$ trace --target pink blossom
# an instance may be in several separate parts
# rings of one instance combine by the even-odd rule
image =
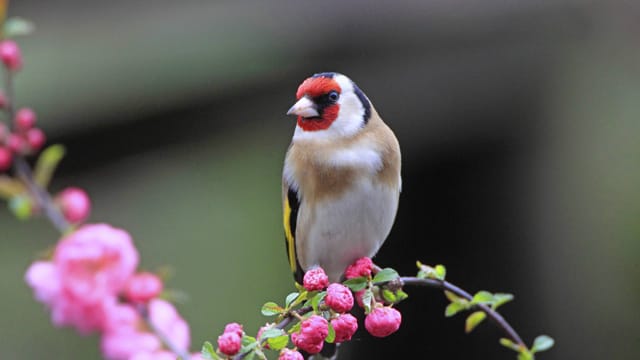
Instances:
[[[244,332],[243,331],[243,327],[241,324],[234,322],[233,323],[229,323],[226,325],[225,326],[224,333],[233,332],[237,333],[239,335],[238,336],[242,337]]]
[[[343,313],[349,311],[353,307],[354,303],[354,299],[352,294],[349,288],[341,284],[337,283],[332,283],[327,289],[327,294],[325,298],[325,302],[330,308],[339,313]]]
[[[147,272],[141,272],[143,273],[138,273],[132,276],[127,283],[124,290],[126,298],[130,301],[134,302],[145,303],[156,297],[162,292],[163,286],[162,282],[159,277],[155,274]]]
[[[28,130],[25,135],[26,141],[31,151],[35,151],[40,150],[46,142],[46,136],[44,132],[39,128],[32,128]]]
[[[163,359],[167,352],[162,351],[163,344],[157,336],[147,325],[133,306],[126,304],[118,304],[109,308],[107,323],[101,342],[101,348],[105,357],[112,360],[129,359],[137,356],[143,359],[147,356],[157,356]],[[152,325],[175,345],[179,350],[186,351],[189,345],[189,327],[178,314],[173,305],[163,300],[155,299],[150,302],[148,309],[149,319]],[[176,355],[170,353],[174,360]]]
[[[82,333],[105,329],[110,307],[117,302],[117,296],[137,266],[138,254],[131,241],[130,237],[125,231],[102,224],[97,225],[86,225],[62,239],[58,244],[52,260],[48,262],[42,261],[35,262],[28,270],[25,276],[27,283],[33,288],[36,299],[46,304],[51,310],[52,322],[57,326],[72,326]]]
[[[138,254],[128,233],[105,224],[93,224],[83,226],[60,241],[54,254],[54,261],[62,281],[64,291],[80,301],[86,303],[98,302],[107,297],[117,294],[122,290],[130,276],[134,273],[138,263]]]
[[[219,336],[217,340],[219,351],[226,355],[232,356],[236,354],[240,351],[241,347],[242,338],[235,332],[226,332]]]
[[[353,264],[349,265],[345,271],[345,278],[348,279],[360,277],[367,277],[371,275],[373,264],[371,259],[367,257],[363,257],[356,260]]]
[[[79,223],[85,220],[89,216],[91,209],[91,204],[89,196],[83,189],[75,187],[68,187],[59,193],[56,197],[56,202],[59,206],[65,218],[72,223]]]
[[[19,70],[22,66],[22,57],[20,49],[15,41],[9,40],[5,40],[0,43],[0,59],[4,64],[8,70],[15,71]]]
[[[300,352],[286,348],[284,348],[279,355],[278,360],[303,360],[304,358]]]
[[[376,337],[385,337],[393,333],[399,329],[401,322],[401,313],[396,309],[388,307],[382,307],[380,308],[374,308],[371,313],[368,314],[365,319],[365,327],[370,334]]]
[[[328,277],[324,271],[320,266],[315,268],[311,269],[306,272],[303,278],[303,285],[306,290],[310,291],[314,291],[323,290],[329,284]]]
[[[154,352],[137,352],[127,360],[176,360],[179,356],[169,351],[156,351]],[[198,359],[195,354],[190,357],[190,360],[194,360]]]
[[[311,354],[315,354],[321,351],[324,343],[324,341],[328,334],[328,324],[327,320],[320,316],[316,315],[312,315],[312,316],[301,322],[301,327],[300,332],[298,332],[291,334],[291,340],[297,347]]]
[[[8,170],[11,166],[13,161],[13,156],[11,150],[5,147],[0,146],[0,172]]]
[[[14,123],[15,127],[18,131],[25,132],[30,129],[35,125],[36,121],[36,115],[34,111],[30,108],[22,108],[17,111],[15,116]]]
[[[331,320],[331,324],[335,331],[335,342],[338,343],[344,342],[350,340],[357,330],[358,326],[357,319],[353,315],[349,314],[343,314],[338,317]]]

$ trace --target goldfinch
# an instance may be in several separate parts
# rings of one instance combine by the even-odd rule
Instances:
[[[339,73],[328,72],[315,74],[302,82],[296,93],[297,101],[286,114],[298,116],[291,144],[285,156],[282,183],[282,194],[287,254],[291,269],[297,282],[301,284],[304,272],[318,266],[323,267],[331,282],[340,281],[347,266],[362,257],[373,257],[388,236],[396,215],[401,187],[401,156],[398,142],[393,132],[382,120],[367,97],[351,79]]]

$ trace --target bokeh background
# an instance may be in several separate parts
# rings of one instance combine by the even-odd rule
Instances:
[[[466,289],[514,292],[517,298],[502,311],[528,342],[543,332],[555,337],[558,345],[540,359],[640,359],[640,86],[640,6],[634,1],[523,0],[337,1],[215,1],[117,0],[99,2],[12,0],[9,13],[34,20],[38,32],[21,40],[26,66],[17,79],[18,104],[34,107],[52,142],[67,144],[68,153],[51,188],[55,192],[70,184],[87,188],[94,200],[93,222],[106,222],[129,230],[140,250],[143,268],[153,270],[169,265],[175,270],[169,286],[186,292],[190,298],[178,307],[191,325],[193,349],[217,337],[226,322],[239,321],[252,333],[267,320],[258,313],[262,302],[282,299],[292,288],[283,243],[280,197],[281,165],[295,122],[284,115],[301,80],[318,71],[339,71],[357,81],[398,136],[402,147],[404,187],[395,228],[375,261],[408,274],[415,273],[414,260],[447,265],[449,279]],[[24,283],[23,273],[38,253],[54,244],[58,235],[45,220],[18,222],[4,207],[0,209],[1,359],[100,359],[97,337],[79,337],[72,331],[55,329]],[[373,341],[363,331],[344,349],[344,359],[399,358],[402,353],[430,359],[514,359],[513,354],[498,344],[499,331],[486,323],[469,336],[463,333],[464,316],[444,319],[445,299],[438,290],[409,288],[410,298],[399,306],[404,315],[402,330],[386,339]]]

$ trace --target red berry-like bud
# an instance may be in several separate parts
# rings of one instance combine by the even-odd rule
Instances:
[[[41,129],[37,128],[32,128],[27,131],[26,136],[26,140],[28,145],[31,150],[36,151],[41,149],[44,145],[46,141],[46,137],[44,133]]]
[[[278,360],[304,360],[303,356],[300,352],[286,348],[284,348],[280,353]]]
[[[4,64],[7,69],[11,71],[18,71],[22,66],[22,57],[20,49],[14,41],[10,40],[5,40],[0,43],[0,59]]]
[[[371,259],[367,257],[363,257],[355,261],[353,264],[349,265],[345,271],[345,278],[348,279],[360,277],[367,277],[371,275],[373,264]]]
[[[155,274],[147,272],[142,272],[134,275],[129,279],[125,287],[124,294],[129,301],[139,303],[145,303],[159,296],[163,289],[163,284],[159,277]]]
[[[226,332],[219,336],[217,340],[219,351],[226,355],[231,356],[235,355],[240,351],[242,339],[236,332]]]
[[[352,294],[349,288],[341,284],[337,283],[334,283],[329,285],[327,289],[327,294],[325,298],[325,302],[330,308],[339,313],[343,313],[348,311],[352,308],[354,303],[354,299]]]
[[[370,334],[376,337],[385,337],[393,333],[399,329],[401,322],[401,313],[396,309],[388,307],[382,307],[380,308],[374,308],[371,313],[368,314],[365,319],[365,327]]]
[[[331,320],[331,324],[335,331],[335,342],[339,343],[351,340],[352,336],[354,335],[357,330],[358,326],[357,319],[353,315],[349,314],[343,314],[336,318]]]
[[[26,149],[26,145],[27,145],[24,138],[16,134],[12,133],[8,136],[7,144],[9,148],[12,152],[20,154],[24,153]]]
[[[11,167],[13,158],[12,152],[7,148],[5,147],[0,147],[0,172],[8,170]]]
[[[84,190],[75,187],[71,187],[64,190],[56,196],[56,200],[65,218],[72,223],[79,223],[85,220],[89,216],[91,208],[90,198]]]
[[[328,277],[322,268],[316,267],[306,272],[303,278],[303,285],[306,290],[311,291],[322,290],[327,287],[329,282]]]
[[[30,129],[35,125],[36,121],[36,114],[32,109],[28,108],[22,108],[17,111],[14,121],[15,128],[19,131],[25,132]]]
[[[242,337],[243,335],[243,327],[241,324],[233,322],[234,323],[230,323],[225,326],[224,333],[232,332],[238,334],[238,336]]]
[[[317,315],[314,315],[301,322],[301,328],[299,333],[293,333],[291,336],[293,343],[299,348],[311,354],[319,353],[322,349],[324,341],[328,334],[328,321],[322,317]]]

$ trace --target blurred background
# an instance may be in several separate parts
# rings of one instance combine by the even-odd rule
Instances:
[[[94,202],[91,222],[107,222],[130,231],[141,253],[143,268],[153,270],[170,264],[175,273],[168,286],[190,294],[179,309],[191,325],[193,350],[218,336],[226,322],[239,321],[253,334],[267,319],[259,314],[260,305],[269,300],[281,301],[294,288],[286,260],[281,221],[280,184],[283,157],[294,129],[294,119],[285,116],[299,83],[314,72],[335,71],[347,74],[365,91],[387,123],[395,130],[403,151],[403,192],[395,227],[375,261],[409,275],[415,273],[415,260],[448,266],[448,279],[466,289],[514,292],[516,300],[502,308],[504,315],[529,343],[542,332],[555,337],[557,344],[540,359],[640,359],[640,140],[640,4],[632,1],[525,0],[337,1],[212,1],[118,0],[98,2],[21,0],[10,3],[10,14],[29,18],[37,24],[36,34],[20,39],[26,64],[17,78],[17,105],[34,107],[51,142],[65,144],[69,151],[50,190],[55,192],[71,184],[88,189]],[[44,219],[20,223],[3,207],[0,211],[0,280],[2,284],[0,338],[3,359],[100,359],[98,338],[55,328],[22,279],[25,271],[37,254],[53,245],[58,235]],[[410,299],[399,305],[405,319],[399,333],[375,342],[363,331],[345,348],[342,359],[398,358],[400,353],[431,359],[514,359],[513,353],[497,344],[501,334],[493,324],[483,324],[469,336],[463,333],[464,316],[444,319],[445,298],[439,290],[409,288]]]

